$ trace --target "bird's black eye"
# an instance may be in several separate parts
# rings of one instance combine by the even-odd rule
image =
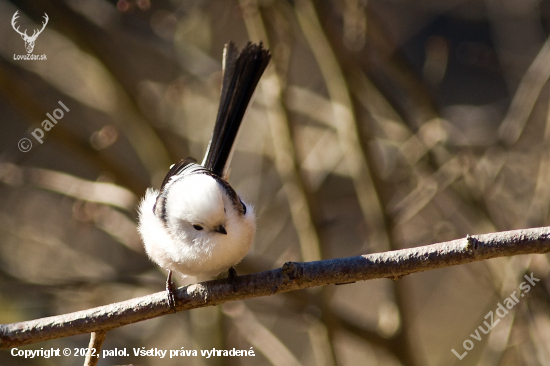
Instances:
[[[199,225],[195,224],[192,225],[194,229],[199,230],[197,231],[203,230],[203,227]]]

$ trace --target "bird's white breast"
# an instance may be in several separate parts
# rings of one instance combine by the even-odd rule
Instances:
[[[140,206],[141,211],[139,229],[144,240],[146,251],[150,258],[164,268],[176,271],[185,276],[195,276],[202,280],[212,278],[239,262],[249,251],[255,232],[255,217],[252,207],[248,206],[244,216],[238,211],[221,184],[207,174],[190,174],[173,182],[170,186],[166,199],[166,224],[152,212],[158,192],[154,190],[148,190],[146,195]],[[227,235],[211,230],[218,225],[224,225]],[[201,225],[204,229],[199,231],[193,228],[193,224]]]

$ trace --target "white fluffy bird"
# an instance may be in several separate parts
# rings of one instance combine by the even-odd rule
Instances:
[[[171,295],[171,272],[175,271],[184,277],[193,276],[200,280],[211,279],[225,272],[241,261],[250,249],[255,232],[255,217],[252,207],[243,201],[227,181],[228,169],[235,141],[243,116],[258,82],[270,59],[270,53],[260,44],[248,44],[240,53],[232,42],[224,48],[223,78],[220,104],[213,134],[201,166],[192,158],[184,159],[171,167],[158,191],[152,188],[148,189],[139,207],[139,230],[148,256],[161,267],[169,271],[167,283]]]

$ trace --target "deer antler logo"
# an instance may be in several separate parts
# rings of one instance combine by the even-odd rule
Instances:
[[[16,32],[20,34],[25,43],[25,46],[27,53],[32,53],[37,38],[47,25],[49,19],[46,13],[44,14],[45,21],[41,30],[40,31],[34,30],[34,31],[31,37],[26,34],[27,30],[23,32],[19,31],[19,25],[16,29],[16,20],[19,16],[17,10],[16,13],[13,15],[11,23],[13,28]]]

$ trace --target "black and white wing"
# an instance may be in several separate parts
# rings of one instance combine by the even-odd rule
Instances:
[[[165,207],[166,199],[170,185],[179,177],[183,176],[183,175],[195,173],[199,171],[205,171],[204,167],[196,163],[196,159],[188,157],[171,166],[161,185],[156,201],[153,207],[153,211],[157,217],[161,218],[166,223],[166,216]]]

